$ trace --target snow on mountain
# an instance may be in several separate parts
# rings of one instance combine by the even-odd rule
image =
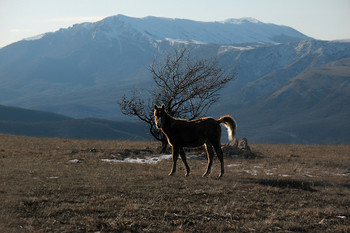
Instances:
[[[65,34],[71,37],[83,36],[87,39],[94,40],[103,40],[116,41],[120,44],[123,39],[130,40],[131,38],[137,41],[144,40],[156,47],[156,42],[167,41],[174,43],[185,43],[204,44],[204,43],[225,45],[234,44],[265,43],[278,43],[313,39],[289,27],[263,23],[253,18],[229,19],[223,21],[211,22],[205,22],[182,19],[163,18],[150,16],[142,18],[136,18],[123,15],[115,15],[94,23],[86,23],[76,24],[71,27],[54,32],[47,33],[31,37],[23,40],[37,40],[42,39],[53,34]]]
[[[44,38],[42,37],[46,35],[44,34],[40,34],[32,37],[30,37],[23,39],[29,41],[34,40],[38,40],[42,38]]]
[[[219,22],[203,22],[183,19],[179,19],[152,17],[136,18],[120,15],[105,18],[103,21],[110,24],[122,23],[156,41],[161,41],[167,39],[177,41],[194,41],[203,43],[224,44],[251,43],[261,42],[268,43],[277,43],[287,41],[306,40],[311,38],[306,36],[295,30],[289,27],[272,24],[266,24],[252,18],[230,19]]]
[[[221,22],[223,23],[237,24],[248,23],[263,23],[258,20],[254,18],[248,17],[242,17],[244,18],[236,19],[232,19],[234,18],[224,20],[224,21]]]

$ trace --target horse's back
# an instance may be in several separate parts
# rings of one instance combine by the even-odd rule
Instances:
[[[179,140],[185,147],[187,146],[191,147],[192,146],[199,146],[209,141],[212,142],[216,141],[220,141],[221,132],[221,128],[218,122],[214,118],[210,117],[205,117],[207,118],[203,118],[191,121],[183,120],[177,120],[174,128],[176,140]]]
[[[216,128],[220,128],[220,124],[214,118],[210,117],[204,117],[206,118],[202,118],[194,120],[189,121],[187,120],[177,120],[177,122],[176,126],[180,128],[179,129],[187,131],[191,131],[193,130],[198,131],[205,132],[209,130],[212,130]]]

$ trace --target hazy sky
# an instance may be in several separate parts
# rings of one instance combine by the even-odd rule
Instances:
[[[136,17],[154,16],[190,19],[201,21],[219,21],[230,18],[253,17],[263,22],[289,26],[309,36],[323,40],[350,39],[350,0],[0,0],[0,48],[21,39],[56,30],[66,28],[76,23],[97,21],[109,16],[120,14]]]

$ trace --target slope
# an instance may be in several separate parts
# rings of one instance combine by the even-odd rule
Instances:
[[[253,141],[279,143],[327,144],[340,143],[346,143],[350,141],[350,127],[349,123],[350,109],[350,58],[345,58],[337,61],[328,63],[320,67],[311,68],[290,80],[275,91],[256,100],[247,103],[249,108],[241,107],[238,111],[238,115],[242,122],[243,127],[242,131],[246,132]]]

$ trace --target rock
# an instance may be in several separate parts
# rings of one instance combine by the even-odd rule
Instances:
[[[248,143],[247,138],[243,138],[239,141],[238,146],[238,148],[241,149],[247,149],[248,147]]]
[[[237,147],[238,147],[238,142],[237,138],[234,138],[232,144],[231,142],[232,146]]]
[[[239,141],[235,138],[232,143],[225,145],[222,148],[224,155],[224,156],[229,157],[251,158],[255,158],[256,156],[251,150],[248,144],[248,142],[247,138],[243,138],[238,142]]]

